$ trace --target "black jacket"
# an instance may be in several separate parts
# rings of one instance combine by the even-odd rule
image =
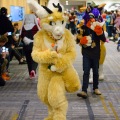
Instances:
[[[94,31],[87,27],[88,26],[83,25],[82,27],[83,31],[83,36],[89,36],[90,35],[91,36],[93,41],[95,42],[96,46],[93,48],[90,47],[92,46],[87,47],[83,47],[82,45],[82,54],[85,55],[85,54],[92,58],[97,57],[95,58],[100,58],[100,41],[101,39],[104,43],[106,40],[104,33],[103,31],[103,34],[98,36]]]
[[[6,33],[7,32],[14,32],[14,29],[12,24],[10,20],[5,16],[0,16],[0,35],[2,35]]]
[[[6,33],[7,32],[9,32],[13,33],[14,32],[14,28],[11,21],[5,16],[1,15],[0,16],[0,35],[2,35]],[[8,42],[6,44],[12,44],[13,40],[12,36],[8,36]],[[7,45],[5,45],[5,46],[6,46]]]

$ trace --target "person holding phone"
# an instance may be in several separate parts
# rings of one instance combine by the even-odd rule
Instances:
[[[8,48],[9,52],[9,55],[7,57],[8,62],[7,65],[7,70],[9,68],[10,56],[11,52],[12,48],[11,50],[11,45],[13,41],[12,34],[14,31],[14,29],[12,23],[7,16],[8,13],[6,12],[8,11],[7,8],[3,7],[1,7],[0,12],[0,35],[3,35],[7,37],[8,38],[8,42],[6,42],[4,46]]]
[[[5,85],[5,81],[8,80],[10,80],[10,77],[6,70],[6,68],[8,61],[6,58],[9,54],[8,50],[9,49],[4,46],[6,43],[7,41],[8,43],[8,38],[6,36],[2,35],[0,35],[0,86],[4,86]]]

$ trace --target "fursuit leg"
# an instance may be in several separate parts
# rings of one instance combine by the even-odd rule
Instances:
[[[61,76],[58,75],[57,77],[57,75],[52,78],[48,87],[48,101],[51,106],[53,110],[53,119],[51,120],[66,120],[66,115],[68,106],[68,102],[65,95],[65,87],[64,82]]]

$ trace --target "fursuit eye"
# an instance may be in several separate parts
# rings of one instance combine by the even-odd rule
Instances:
[[[62,24],[64,24],[64,20],[63,19]]]
[[[56,25],[56,23],[52,21],[51,20],[49,24],[52,26]]]

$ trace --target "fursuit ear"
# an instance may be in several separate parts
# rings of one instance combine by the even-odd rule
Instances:
[[[48,8],[45,6],[41,6],[50,14],[54,13]]]
[[[39,18],[43,18],[48,16],[49,12],[48,14],[48,10],[47,12],[46,9],[40,5],[34,0],[27,0],[27,2],[31,10],[36,13]]]
[[[93,6],[92,8],[91,4],[88,4],[85,12],[88,13],[93,10]],[[88,8],[89,8],[89,9],[88,10]]]
[[[60,0],[49,0],[47,7],[53,11],[53,10],[57,8],[58,10],[58,12],[63,12],[64,11],[64,7],[63,6],[60,2]],[[53,4],[54,2],[54,6]]]
[[[62,8],[58,2],[58,5],[55,5],[53,2],[53,6],[56,8],[58,8],[58,12],[62,12]]]

